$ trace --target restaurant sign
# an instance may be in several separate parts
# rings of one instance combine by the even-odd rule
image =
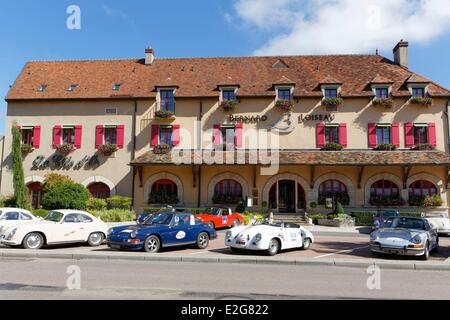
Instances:
[[[300,115],[298,118],[299,123],[301,123],[309,121],[319,121],[330,122],[334,120],[335,119],[335,115],[331,114],[305,114],[307,115],[300,114]]]
[[[261,115],[253,116],[241,116],[229,115],[228,119],[230,123],[231,122],[251,123],[257,123],[267,121],[268,117],[265,115],[259,116]]]

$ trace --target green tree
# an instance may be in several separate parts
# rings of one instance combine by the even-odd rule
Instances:
[[[48,173],[50,174],[46,174],[42,189],[42,193],[44,194],[51,189],[57,184],[66,183],[72,183],[74,182],[69,176],[56,173]]]
[[[29,209],[31,206],[28,197],[27,189],[25,184],[24,177],[23,164],[21,146],[21,135],[16,123],[13,123],[11,131],[12,133],[12,158],[13,180],[14,195],[16,207],[25,209]]]
[[[71,182],[66,182],[64,183],[59,183],[55,184],[52,188],[48,189],[44,195],[43,195],[41,203],[44,208],[49,210],[60,209],[75,209],[82,210],[86,209],[87,203],[90,196],[89,192],[83,185]]]

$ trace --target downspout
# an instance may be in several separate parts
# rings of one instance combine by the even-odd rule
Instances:
[[[134,107],[132,121],[132,140],[131,161],[135,160],[136,140],[136,123],[137,105],[137,101],[134,101]],[[132,207],[134,207],[135,191],[135,182],[136,170],[134,166],[132,166]]]
[[[447,119],[446,123],[447,135],[447,152],[450,153],[450,118],[449,114],[450,102],[450,98],[447,102],[446,107],[446,109],[444,113]]]
[[[201,98],[200,100],[199,109],[199,120],[198,122],[199,128],[197,131],[197,137],[198,141],[196,150],[201,152],[202,146],[202,127],[203,107],[203,102]],[[199,208],[201,204],[201,192],[202,188],[201,187],[202,185],[201,180],[202,166],[200,163],[198,171],[198,192],[197,207]]]

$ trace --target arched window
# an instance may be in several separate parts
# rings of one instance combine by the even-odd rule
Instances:
[[[218,182],[215,187],[214,191],[213,202],[217,204],[235,204],[242,200],[242,187],[240,183],[235,180],[231,179],[226,179]]]
[[[326,198],[334,198],[336,202],[340,202],[343,205],[348,205],[350,201],[349,200],[349,196],[345,184],[338,180],[331,179],[325,181],[320,184],[319,189],[319,204],[324,205],[326,201]]]
[[[371,196],[385,197],[398,196],[399,194],[399,189],[397,185],[393,182],[389,180],[386,180],[382,179],[384,180],[379,180],[372,184],[370,191]]]
[[[149,204],[176,204],[179,202],[178,195],[178,189],[176,184],[172,180],[168,179],[160,179],[153,183],[149,197]]]
[[[94,198],[106,199],[110,197],[110,188],[105,184],[101,182],[97,182],[90,184],[87,188],[91,194]]]
[[[437,194],[437,190],[436,186],[432,183],[426,180],[419,180],[410,184],[409,189],[409,195],[410,197],[417,196],[432,196]]]

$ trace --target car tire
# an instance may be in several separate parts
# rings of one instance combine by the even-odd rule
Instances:
[[[32,249],[34,250],[41,249],[44,244],[44,238],[41,233],[33,232],[28,234],[24,237],[22,244],[23,248],[28,249]]]
[[[209,236],[206,232],[202,232],[198,235],[196,245],[198,249],[205,249],[208,247],[209,243]]]
[[[144,245],[144,250],[147,252],[152,253],[156,253],[160,251],[161,245],[160,239],[156,236],[155,235],[151,235],[145,240]]]
[[[103,243],[104,239],[104,237],[103,233],[99,232],[94,232],[89,235],[87,243],[89,244],[87,245],[94,247],[99,246]]]
[[[439,251],[439,238],[436,239],[436,244],[432,251],[434,253],[438,253]]]
[[[427,242],[424,250],[424,254],[421,256],[421,260],[425,260],[425,261],[429,259],[429,252],[430,254],[429,245],[430,247],[428,240]]]
[[[238,219],[234,219],[236,220],[233,220],[231,227],[236,227],[240,225],[240,221]]]
[[[215,229],[215,227],[214,222],[209,222],[208,225],[210,228]]]
[[[305,238],[303,241],[303,245],[301,249],[304,250],[308,250],[310,248],[311,244],[311,239],[309,238]]]
[[[269,243],[269,248],[267,249],[267,253],[269,256],[273,256],[277,254],[280,248],[280,244],[278,240],[275,238],[273,238]]]

